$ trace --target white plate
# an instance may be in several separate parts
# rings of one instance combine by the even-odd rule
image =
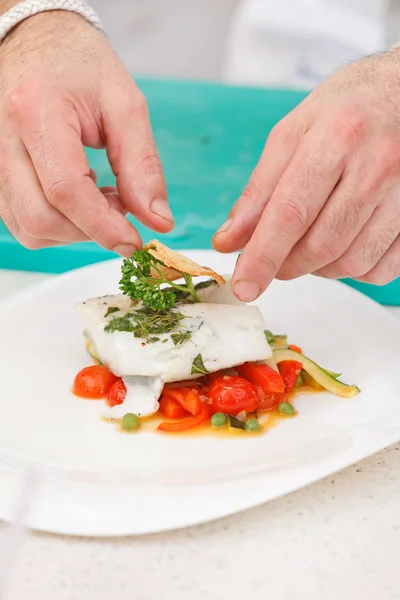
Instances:
[[[40,475],[41,483],[29,517],[29,524],[36,529],[69,534],[86,535],[140,534],[187,526],[224,516],[275,498],[332,473],[398,440],[400,436],[400,406],[398,388],[398,371],[400,323],[375,303],[342,284],[311,277],[287,283],[275,282],[259,302],[269,329],[285,333],[310,356],[330,369],[342,372],[344,382],[359,384],[363,393],[351,400],[340,399],[326,393],[300,397],[297,402],[299,417],[283,422],[263,436],[232,438],[202,437],[183,438],[146,433],[125,436],[100,418],[105,406],[102,401],[87,401],[73,397],[70,390],[74,375],[89,362],[85,352],[80,323],[73,306],[83,299],[117,291],[120,261],[112,261],[85,268],[62,276],[36,288],[7,303],[0,311],[0,359],[2,378],[0,425],[0,459],[4,466],[0,472],[0,518],[9,519],[23,471],[30,465]],[[212,252],[193,251],[187,253],[201,264],[208,264],[221,272],[231,272],[236,257],[219,256]]]

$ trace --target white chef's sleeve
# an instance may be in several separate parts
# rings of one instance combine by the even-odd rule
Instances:
[[[312,88],[341,65],[387,48],[400,39],[400,0],[243,0],[232,21],[223,70],[224,81],[246,84],[304,88]]]

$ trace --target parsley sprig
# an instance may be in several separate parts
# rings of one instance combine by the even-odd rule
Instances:
[[[180,285],[166,279],[159,266],[164,266],[162,262],[156,258],[147,250],[138,250],[128,259],[124,259],[122,267],[122,276],[120,282],[120,291],[134,301],[140,299],[144,306],[156,311],[167,311],[176,305],[177,298],[182,299],[182,293],[192,297],[195,302],[200,302],[191,275],[183,272],[182,275],[185,281],[185,285]],[[154,277],[151,272],[151,268],[157,273],[158,277]],[[161,285],[167,285],[167,288],[162,288]]]

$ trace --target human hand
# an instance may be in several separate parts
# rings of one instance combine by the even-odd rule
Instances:
[[[394,50],[385,54],[363,60],[340,69],[320,86],[272,130],[262,155],[242,195],[232,210],[228,220],[214,237],[214,249],[223,252],[231,252],[244,248],[236,267],[233,279],[234,292],[244,301],[252,301],[262,293],[274,278],[291,279],[309,273],[331,278],[349,277],[379,285],[386,284],[400,275],[400,50]]]
[[[0,48],[0,120],[2,134],[0,138],[0,216],[14,236],[26,247],[34,249],[47,246],[91,239],[103,247],[129,257],[141,243],[139,234],[123,215],[128,211],[149,228],[165,233],[173,227],[173,219],[168,206],[165,180],[152,133],[146,102],[143,95],[124,68],[104,35],[74,13],[58,11],[40,14],[23,22],[8,36]],[[84,145],[95,148],[105,147],[117,182],[117,188],[97,189],[84,152]]]

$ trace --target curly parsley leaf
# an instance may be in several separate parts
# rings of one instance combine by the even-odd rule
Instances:
[[[200,301],[194,287],[191,275],[182,272],[182,276],[185,280],[185,285],[179,285],[167,280],[159,267],[164,265],[161,261],[157,259],[147,250],[138,250],[128,259],[124,259],[121,270],[122,275],[119,284],[120,290],[133,301],[141,300],[145,306],[155,311],[165,311],[170,309],[176,305],[178,292],[182,298],[182,293],[190,295],[196,302]],[[166,285],[170,288],[162,288],[161,285]]]

